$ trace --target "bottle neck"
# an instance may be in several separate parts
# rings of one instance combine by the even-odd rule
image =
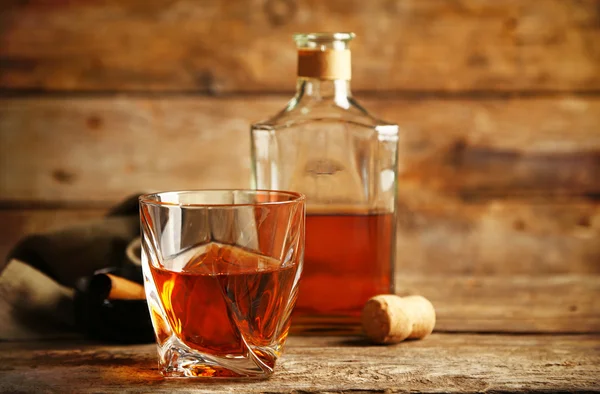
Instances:
[[[351,98],[350,81],[341,79],[327,80],[313,78],[299,77],[297,80],[297,86],[296,99],[299,101],[305,101],[309,100],[314,101],[331,102],[341,107],[346,108],[350,107],[349,99]]]

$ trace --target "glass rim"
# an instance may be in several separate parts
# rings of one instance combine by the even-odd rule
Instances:
[[[294,41],[299,42],[306,42],[313,41],[317,42],[338,41],[349,41],[355,38],[355,33],[351,32],[330,32],[332,33],[324,32],[316,32],[312,33],[299,33],[293,34]]]
[[[307,199],[304,194],[298,192],[281,190],[257,189],[239,189],[234,188],[230,189],[191,189],[169,190],[143,194],[138,197],[139,203],[145,205],[176,207],[201,208],[231,208],[255,206],[276,205],[283,205],[303,202]],[[183,203],[160,201],[153,199],[161,195],[168,194],[201,193],[215,193],[218,192],[231,192],[229,193],[240,192],[250,195],[273,194],[288,196],[292,199],[281,201],[270,201],[247,203]]]

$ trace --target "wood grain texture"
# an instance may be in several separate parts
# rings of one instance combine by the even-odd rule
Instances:
[[[597,263],[599,254],[597,234],[584,243],[576,233],[569,235],[569,225],[552,221],[551,215],[569,217],[574,207],[561,205],[551,210],[532,210],[526,205],[510,207],[507,211],[528,212],[532,214],[530,230],[519,230],[523,234],[501,231],[503,222],[511,229],[511,216],[504,222],[502,214],[481,221],[494,224],[489,228],[473,229],[468,243],[463,240],[465,233],[455,225],[463,219],[456,218],[443,220],[440,228],[436,228],[436,222],[430,218],[427,226],[399,232],[397,242],[396,289],[398,294],[420,294],[430,299],[437,309],[437,331],[497,332],[600,333],[600,303],[596,302],[600,290],[600,274]],[[0,258],[4,258],[10,247],[22,236],[80,224],[99,217],[106,212],[102,209],[28,209],[24,210],[0,210],[0,221],[4,224],[0,233]],[[497,244],[489,246],[494,236]],[[587,250],[591,255],[581,255]],[[529,245],[523,241],[529,237]],[[540,212],[547,214],[545,220]]]
[[[211,187],[248,187],[250,176],[249,124],[274,113],[285,105],[286,97],[205,98],[178,96],[151,98],[117,96],[101,98],[36,98],[0,100],[0,200],[73,201],[115,201],[132,192],[150,189],[206,188]],[[558,195],[595,197],[600,193],[600,99],[566,97],[547,99],[433,100],[367,99],[362,102],[377,115],[400,124],[402,131],[400,145],[399,192],[403,199],[426,201],[451,195],[466,201],[522,195],[548,197]]]
[[[400,123],[403,130],[400,145],[398,260],[403,272],[416,275],[445,273],[459,275],[599,273],[600,243],[600,132],[600,99],[566,98],[556,99],[468,100],[435,100],[367,99],[365,104],[383,117]],[[147,190],[198,188],[245,187],[250,186],[249,123],[274,112],[286,103],[284,97],[208,98],[184,97],[148,98],[109,97],[105,98],[0,99],[0,200],[7,204],[109,205],[132,193]],[[33,223],[20,225],[34,227],[39,218],[18,216]],[[3,239],[15,240],[20,231]]]
[[[596,300],[600,290],[600,275],[562,275],[550,276],[539,273],[526,276],[489,276],[485,277],[440,275],[408,275],[399,269],[396,282],[396,292],[401,295],[416,294],[426,296],[433,304],[437,313],[436,331],[479,332],[554,333],[600,333],[600,303]]]
[[[600,0],[519,0],[493,1],[471,0],[448,1],[432,0],[373,1],[263,0],[222,2],[217,0],[85,1],[56,2],[5,0],[0,7],[0,86],[5,89],[91,91],[178,91],[182,90],[209,93],[293,90],[297,55],[290,35],[297,32],[353,30],[359,35],[354,44],[354,85],[358,90],[456,92],[505,91],[598,91],[600,87]]]
[[[450,199],[432,205],[399,205],[396,250],[397,271],[402,275],[442,275],[483,277],[497,275],[523,275],[527,276],[581,274],[599,275],[600,243],[600,204],[596,203],[570,201],[551,203],[532,203],[525,201],[493,201],[488,203],[466,204]],[[0,231],[0,258],[4,259],[11,247],[22,237],[39,232],[51,231],[63,227],[81,223],[101,216],[105,210],[100,208],[86,209],[18,209],[0,210],[0,221],[5,224]]]
[[[579,273],[600,274],[600,203],[573,199],[552,202],[521,199],[491,199],[483,202],[467,203],[455,199],[438,197],[434,200],[411,201],[401,198],[398,210],[397,243],[396,260],[400,271],[408,274],[429,275],[443,274],[485,276],[490,275],[534,275]]]
[[[248,187],[250,182],[249,139],[249,121],[253,110],[266,114],[272,106],[259,101],[256,106],[248,106],[249,101],[237,100],[180,98],[172,99],[150,99],[108,98],[104,99],[41,99],[6,101],[0,116],[0,157],[2,161],[2,172],[0,180],[0,198],[7,200],[43,200],[116,201],[131,193],[149,190],[199,188]]]
[[[279,393],[374,392],[397,393],[420,392],[559,392],[600,391],[597,377],[600,372],[600,340],[598,336],[525,336],[435,334],[421,341],[411,341],[388,347],[371,346],[357,339],[335,337],[327,338],[290,337],[287,348],[271,379],[259,381],[203,381],[184,379],[164,379],[158,374],[155,345],[117,346],[90,344],[84,342],[20,343],[0,343],[0,363],[2,371],[0,392],[48,392],[111,393],[151,391],[157,393],[199,392],[206,393]]]

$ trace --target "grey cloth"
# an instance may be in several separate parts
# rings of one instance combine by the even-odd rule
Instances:
[[[79,335],[75,328],[73,310],[73,289],[61,285],[38,270],[19,260],[12,258],[0,276],[0,340],[48,339],[77,337]]]
[[[109,267],[118,267],[124,263],[126,246],[139,235],[138,199],[136,194],[109,211],[107,217],[50,233],[34,235],[23,239],[13,248],[0,272],[0,340],[71,337],[79,335],[75,329],[73,310],[73,300],[74,288],[79,278],[89,276],[97,270]]]

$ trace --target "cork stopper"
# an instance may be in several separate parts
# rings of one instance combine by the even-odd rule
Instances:
[[[351,55],[348,49],[343,50],[327,49],[329,50],[307,49],[300,49],[298,52],[298,77],[313,78],[329,80],[339,79],[344,80],[351,80]]]
[[[354,33],[309,33],[307,34],[296,34],[294,37],[298,47],[298,77],[303,78],[312,78],[326,80],[351,80],[351,53],[348,47],[349,42],[354,38]]]
[[[430,334],[433,330],[436,318],[433,306],[427,299],[421,296],[413,296],[401,297],[394,295],[378,295],[367,301],[361,315],[363,331],[375,343],[389,344],[396,343],[408,338],[420,339]]]

